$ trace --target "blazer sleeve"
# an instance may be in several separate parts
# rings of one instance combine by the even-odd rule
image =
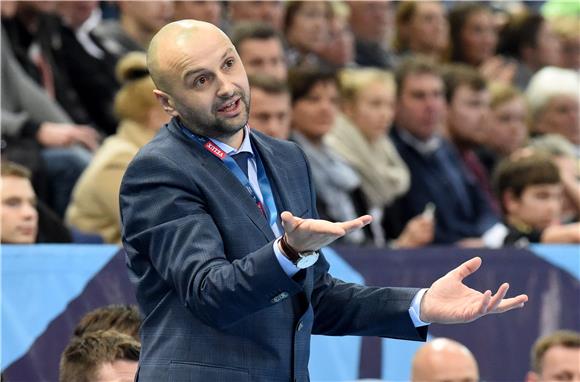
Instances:
[[[204,196],[192,176],[184,170],[184,166],[160,155],[148,153],[138,156],[129,167],[122,182],[120,201],[123,226],[123,240],[132,271],[143,280],[149,276],[153,283],[164,284],[165,293],[177,293],[179,298],[192,313],[208,325],[221,329],[226,328],[250,315],[279,301],[274,298],[283,292],[293,295],[302,291],[302,287],[286,275],[276,259],[272,241],[254,252],[238,256],[234,261],[225,253],[221,234],[212,217],[207,210]],[[151,272],[159,276],[150,277]]]
[[[427,326],[416,328],[410,318],[409,309],[413,298],[420,289],[416,288],[368,287],[353,283],[348,283],[333,277],[329,274],[329,265],[324,256],[320,256],[314,267],[314,284],[311,299],[314,315],[313,334],[332,335],[338,336],[351,335],[377,336],[410,340],[425,341],[427,336]],[[309,166],[308,171],[308,180],[312,197],[311,205],[316,207],[316,197]],[[319,217],[314,208],[313,218]]]

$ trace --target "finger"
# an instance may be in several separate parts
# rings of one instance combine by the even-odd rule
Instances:
[[[487,314],[488,310],[489,303],[491,300],[491,294],[492,294],[490,290],[486,290],[483,294],[482,297],[481,304],[479,308],[479,315],[483,315]]]
[[[487,309],[489,313],[490,312],[493,312],[499,305],[507,293],[509,289],[509,284],[507,283],[503,283],[498,289],[498,290],[495,295],[491,297],[490,303]]]
[[[528,296],[524,294],[512,298],[504,299],[500,302],[497,308],[492,313],[501,313],[506,312],[513,309],[523,307],[528,300]]]
[[[459,278],[459,280],[462,280],[473,273],[478,270],[482,263],[482,259],[479,257],[475,257],[465,262],[450,272],[451,273]]]
[[[359,217],[359,218],[348,221],[339,223],[339,224],[344,230],[347,233],[351,232],[357,229],[359,229],[369,224],[372,220],[372,216],[368,215],[366,215]]]

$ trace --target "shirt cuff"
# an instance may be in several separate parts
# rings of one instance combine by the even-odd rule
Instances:
[[[277,259],[284,272],[290,277],[294,276],[300,269],[290,261],[280,250],[279,245],[280,237],[274,241],[273,246],[274,252]]]
[[[410,317],[415,327],[419,327],[429,325],[430,323],[422,321],[420,318],[420,308],[421,302],[425,293],[427,292],[428,288],[424,288],[419,291],[415,296],[412,301],[411,306],[408,311],[409,311]]]

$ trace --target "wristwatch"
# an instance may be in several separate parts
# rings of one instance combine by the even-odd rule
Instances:
[[[296,267],[300,269],[304,269],[309,267],[316,263],[319,257],[318,251],[310,251],[298,252],[287,243],[286,239],[286,235],[283,235],[280,240],[280,245],[283,253]]]

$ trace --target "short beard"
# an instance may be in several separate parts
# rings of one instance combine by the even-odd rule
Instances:
[[[212,116],[206,115],[196,110],[185,108],[182,110],[178,110],[181,122],[190,130],[196,134],[206,137],[216,139],[222,141],[234,135],[247,125],[249,117],[249,99],[242,94],[239,94],[240,98],[245,110],[240,113],[245,113],[244,119],[235,125],[230,125],[226,119],[216,118]]]

